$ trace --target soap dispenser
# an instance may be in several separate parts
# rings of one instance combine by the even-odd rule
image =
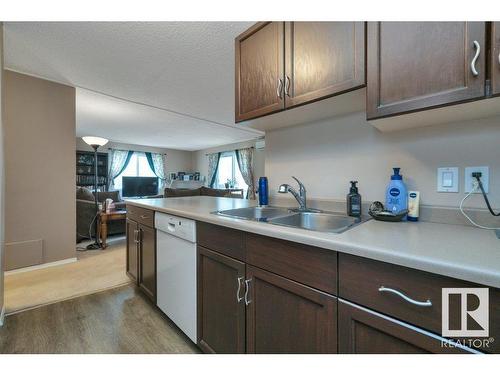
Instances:
[[[407,189],[403,181],[403,177],[400,173],[400,168],[395,167],[397,168],[393,168],[394,172],[395,173],[391,176],[391,180],[387,188],[386,193],[386,210],[390,211],[396,214],[408,208],[408,198]]]
[[[349,216],[360,217],[361,215],[361,196],[358,191],[358,187],[355,185],[359,182],[357,181],[350,181],[351,185],[349,194],[347,196],[347,213]]]

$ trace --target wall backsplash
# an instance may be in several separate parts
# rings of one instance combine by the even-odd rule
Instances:
[[[494,118],[428,127],[382,134],[366,121],[366,113],[356,113],[348,116],[272,131],[266,133],[266,147],[265,170],[270,182],[271,195],[276,195],[278,185],[285,182],[293,183],[292,175],[302,180],[306,186],[309,198],[332,200],[345,199],[348,189],[350,180],[358,180],[363,199],[369,201],[384,200],[385,189],[389,181],[393,167],[401,167],[404,179],[409,189],[421,191],[421,204],[426,205],[449,207],[457,207],[464,195],[464,166],[490,166],[490,200],[495,207],[500,207],[500,118]],[[437,167],[455,167],[460,167],[459,180],[460,193],[436,193]],[[485,208],[484,202],[480,196],[474,196],[469,199],[467,207]]]

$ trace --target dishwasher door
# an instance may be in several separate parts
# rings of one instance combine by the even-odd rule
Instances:
[[[187,224],[186,219],[165,215],[164,221],[159,214],[159,219],[155,226],[157,227],[157,305],[193,342],[197,343],[197,293],[196,266],[197,262],[196,243],[185,238],[194,240],[195,228],[195,222]],[[177,237],[171,233],[182,234]],[[169,227],[168,232],[163,231]],[[166,228],[162,223],[167,224]]]

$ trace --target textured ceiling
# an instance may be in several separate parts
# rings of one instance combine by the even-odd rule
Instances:
[[[109,95],[113,98],[83,90],[77,90],[77,133],[101,135],[117,141],[137,144],[193,150],[257,137],[262,134],[234,124],[234,37],[251,25],[251,23],[231,22],[76,22],[5,23],[5,64],[6,68]],[[149,108],[135,103],[143,103],[157,108]],[[115,99],[124,99],[133,103]]]

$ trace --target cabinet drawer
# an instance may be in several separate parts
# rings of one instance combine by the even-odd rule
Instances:
[[[246,241],[247,255],[247,263],[295,281],[331,294],[337,294],[337,253],[334,251],[317,248],[301,244],[253,234],[247,233]]]
[[[360,257],[344,254],[339,254],[339,296],[345,299],[370,308],[436,333],[441,334],[442,330],[442,288],[473,288],[482,286],[451,278]],[[500,291],[489,287],[489,336],[497,340],[500,336]],[[458,300],[450,299],[450,321],[452,325],[460,324],[460,309]],[[418,305],[406,300],[401,295],[408,297],[415,301],[422,302],[431,301],[431,306]],[[495,342],[490,348],[483,348],[482,350],[497,352],[499,348]],[[379,291],[381,287],[389,288],[402,294],[400,295],[390,291]]]
[[[154,227],[154,211],[131,205],[127,205],[127,218],[134,221],[152,228]]]
[[[229,228],[197,221],[197,243],[205,248],[219,252],[223,254],[242,261],[246,260],[244,241],[245,232]]]

